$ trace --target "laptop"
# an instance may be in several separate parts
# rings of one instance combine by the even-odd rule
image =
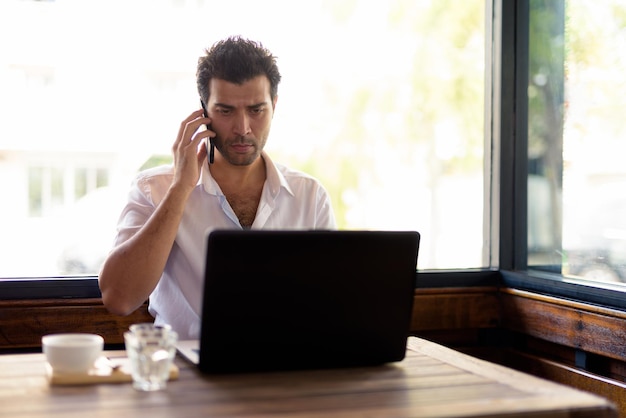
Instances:
[[[178,351],[206,373],[233,373],[368,366],[400,361],[404,358],[411,320],[420,234],[414,231],[310,230],[215,230],[208,234],[200,341],[180,341]]]

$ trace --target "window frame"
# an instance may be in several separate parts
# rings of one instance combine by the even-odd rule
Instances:
[[[499,169],[499,176],[494,177],[494,182],[499,181],[496,192],[491,195],[491,203],[498,211],[498,218],[492,228],[500,230],[497,235],[500,273],[502,286],[509,287],[626,311],[626,287],[618,284],[594,282],[586,280],[566,277],[559,273],[534,270],[528,268],[527,218],[528,196],[528,101],[530,0],[495,0],[493,4],[493,50],[492,73],[495,81],[491,84],[493,101],[500,100],[500,105],[492,108],[492,119],[500,122],[492,124],[492,149],[496,150],[491,163]]]
[[[44,299],[64,299],[87,298],[101,298],[97,276],[86,276],[76,277],[74,276],[70,278],[58,277],[16,278],[9,278],[0,280],[0,300],[21,300]]]

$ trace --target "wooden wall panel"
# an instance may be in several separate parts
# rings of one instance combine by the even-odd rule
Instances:
[[[41,346],[41,337],[46,334],[61,332],[82,332],[97,333],[103,336],[105,340],[105,344],[114,345],[123,343],[123,332],[132,323],[152,321],[152,317],[147,313],[147,305],[143,306],[131,315],[123,317],[110,314],[104,307],[100,299],[52,299],[46,300],[0,301],[0,350],[5,351],[28,348],[37,348]]]
[[[537,338],[615,359],[626,360],[626,313],[619,311],[560,299],[512,289],[502,289],[500,297],[501,304],[502,324],[504,328],[522,333]]]
[[[116,316],[107,312],[100,299],[47,299],[36,300],[0,301],[0,350],[5,350],[40,347],[40,337],[48,333],[63,332],[93,332],[103,335],[107,344],[123,344],[122,332],[132,323],[151,321],[152,317],[147,312],[147,305],[142,306],[139,310],[127,317]],[[455,340],[466,342],[476,329],[497,327],[499,325],[498,292],[496,287],[481,287],[479,288],[441,288],[416,290],[411,328],[414,334],[440,335],[447,342],[454,346]]]
[[[498,297],[498,289],[494,287],[472,287],[470,288],[440,288],[416,289],[412,317],[412,331],[417,332],[432,330],[452,330],[490,328],[500,327],[500,317]]]

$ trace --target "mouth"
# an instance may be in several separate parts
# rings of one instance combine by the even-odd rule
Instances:
[[[230,146],[235,152],[240,153],[245,153],[249,151],[253,146],[249,144],[234,144]]]
[[[250,151],[250,150],[254,148],[254,144],[245,142],[233,142],[230,144],[230,148],[234,150],[237,153],[246,153]]]

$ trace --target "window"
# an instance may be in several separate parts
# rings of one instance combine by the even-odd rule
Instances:
[[[228,35],[239,34],[261,41],[277,55],[283,79],[279,89],[279,101],[267,149],[274,159],[317,176],[329,190],[341,229],[413,229],[423,233],[418,268],[437,269],[489,267],[489,233],[484,225],[484,190],[485,2],[481,0],[412,0],[335,2],[324,0],[302,2],[268,1],[211,2],[207,0],[55,1],[6,0],[0,3],[0,38],[13,40],[0,45],[0,112],[4,115],[0,130],[0,182],[11,203],[1,205],[0,276],[14,278],[95,275],[112,242],[117,217],[122,207],[131,178],[142,168],[169,160],[170,149],[181,121],[199,106],[195,83],[195,64],[204,47]]]
[[[626,4],[622,1],[601,1],[564,0],[560,1],[530,1],[528,114],[528,266],[560,272],[568,276],[601,282],[626,283],[626,164],[622,161],[626,150],[626,125],[624,121],[626,105]]]
[[[453,270],[464,281],[469,268],[501,269],[505,284],[622,308],[626,262],[625,185],[626,165],[622,164],[626,86],[626,7],[621,0],[492,1],[414,0],[336,2],[321,0],[304,2],[221,2],[175,0],[110,2],[8,0],[0,3],[0,37],[16,41],[0,44],[0,113],[0,182],[11,203],[0,205],[0,278],[63,278],[45,281],[44,297],[60,286],[62,296],[97,294],[94,276],[108,249],[129,182],[139,169],[170,161],[170,146],[181,120],[198,105],[194,74],[197,57],[213,41],[235,33],[260,40],[278,56],[283,80],[268,149],[276,160],[318,176],[331,192],[340,228],[415,229],[423,234],[418,269],[450,278],[440,270]],[[91,277],[86,287],[72,279]]]

